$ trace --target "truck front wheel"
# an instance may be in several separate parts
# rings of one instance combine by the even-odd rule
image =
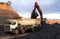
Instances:
[[[14,32],[16,36],[17,35],[19,34],[19,30],[17,29],[16,28]]]

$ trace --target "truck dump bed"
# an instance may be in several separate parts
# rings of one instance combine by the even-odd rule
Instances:
[[[26,18],[22,19],[17,19],[17,22],[21,24],[22,25],[34,25],[41,24],[40,19],[33,19],[29,18]]]

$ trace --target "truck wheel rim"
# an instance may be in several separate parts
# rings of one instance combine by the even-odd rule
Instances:
[[[15,34],[19,34],[19,31],[17,30],[16,29]]]

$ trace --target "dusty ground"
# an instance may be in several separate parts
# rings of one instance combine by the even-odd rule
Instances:
[[[47,25],[45,24],[41,26],[43,27],[40,29],[40,31],[32,33],[32,32],[21,35],[18,35],[14,37],[14,36],[11,38],[8,39],[60,39],[60,24]],[[2,33],[1,31],[3,31],[3,27],[0,26],[0,37],[1,39]]]

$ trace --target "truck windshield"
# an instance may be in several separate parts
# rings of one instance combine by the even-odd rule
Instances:
[[[12,21],[13,22],[7,21],[6,22],[5,24],[15,25],[17,23]]]
[[[15,23],[17,22],[12,22],[13,25],[17,24]]]
[[[6,21],[5,25],[6,24],[13,24],[9,21]]]

